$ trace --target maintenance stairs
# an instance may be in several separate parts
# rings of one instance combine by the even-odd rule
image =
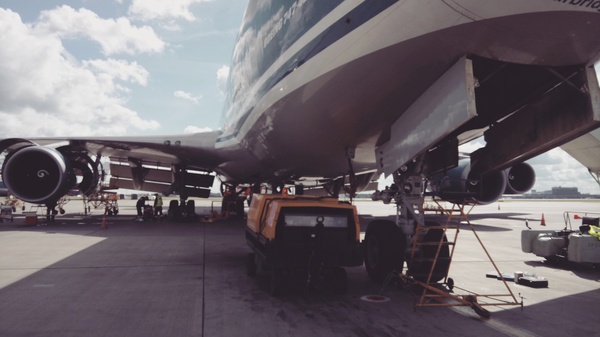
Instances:
[[[400,275],[401,279],[420,286],[420,294],[415,302],[415,307],[429,307],[452,306],[469,306],[478,314],[485,318],[489,318],[490,314],[483,306],[523,305],[522,299],[518,301],[467,217],[473,208],[474,203],[468,200],[461,204],[452,204],[452,208],[446,208],[442,206],[443,201],[434,198],[433,202],[439,207],[432,209],[421,207],[421,211],[435,211],[446,215],[446,222],[442,224],[426,221],[424,225],[418,225],[415,232],[418,239],[414,241],[411,250],[408,271],[406,275]],[[462,226],[468,227],[472,232],[507,289],[507,294],[480,294],[457,287],[452,279],[447,277],[454,254],[459,234]],[[454,293],[455,289],[460,290],[462,294]],[[450,235],[449,230],[455,233]],[[448,236],[453,237],[448,241]]]

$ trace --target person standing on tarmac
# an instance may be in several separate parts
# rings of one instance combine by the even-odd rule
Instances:
[[[137,214],[140,219],[143,217],[143,211],[145,207],[146,201],[149,198],[146,196],[142,196],[137,202],[136,204]]]
[[[163,215],[162,206],[163,208],[163,200],[161,196],[157,193],[158,194],[155,194],[154,204],[154,208],[155,216],[159,216],[162,217]]]

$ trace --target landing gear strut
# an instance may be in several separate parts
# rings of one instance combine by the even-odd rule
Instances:
[[[464,204],[454,204],[451,209],[439,208],[449,217],[445,224],[425,220],[423,207],[425,186],[426,181],[421,175],[406,175],[407,169],[394,174],[394,184],[381,199],[388,202],[394,199],[397,209],[396,222],[376,220],[369,224],[364,244],[365,250],[365,265],[369,276],[373,281],[386,283],[395,278],[399,284],[412,284],[421,292],[419,299],[415,302],[415,306],[469,306],[479,315],[484,318],[489,318],[491,314],[482,306],[491,305],[524,305],[518,301],[504,280],[508,293],[499,295],[483,295],[470,292],[455,286],[453,280],[447,277],[461,223],[466,224],[473,232],[497,271],[499,271],[468,220]],[[446,234],[448,229],[456,231],[452,242],[448,241]],[[465,291],[466,295],[459,295],[454,292],[454,288]],[[403,274],[403,264],[405,260],[407,265],[406,272]],[[484,299],[486,303],[478,302],[478,298]]]

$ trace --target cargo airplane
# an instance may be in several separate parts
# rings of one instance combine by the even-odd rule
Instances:
[[[100,189],[110,161],[110,186],[189,196],[208,197],[215,173],[225,186],[268,186],[276,191],[285,185],[297,185],[296,193],[322,191],[335,196],[344,190],[352,194],[368,187],[379,174],[392,175],[401,191],[409,192],[412,185],[426,181],[431,190],[450,201],[472,200],[482,203],[495,201],[503,192],[523,193],[533,185],[534,173],[523,161],[589,133],[600,125],[600,95],[594,65],[600,57],[600,0],[514,0],[492,1],[470,0],[249,0],[233,53],[221,130],[183,135],[130,137],[14,138],[0,140],[0,150],[6,155],[1,174],[8,190],[18,198],[31,203],[52,204],[76,185],[86,195]],[[479,137],[485,138],[485,146],[459,161],[458,146]]]

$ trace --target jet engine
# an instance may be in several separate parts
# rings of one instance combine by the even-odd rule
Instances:
[[[504,171],[499,171],[488,174],[482,177],[475,177],[470,174],[471,170],[470,162],[467,160],[461,160],[458,166],[448,171],[443,175],[439,175],[430,180],[430,189],[439,194],[441,198],[447,201],[457,203],[474,203],[483,205],[491,203],[499,199],[507,187],[507,177]]]
[[[497,200],[504,194],[520,194],[525,193],[531,189],[535,182],[535,173],[533,168],[527,163],[520,163],[508,169],[491,173],[480,178],[470,175],[471,169],[469,160],[461,160],[458,166],[450,170],[444,175],[439,175],[430,181],[431,190],[439,194],[444,200],[452,202],[468,202],[472,199],[475,203],[483,205],[491,203]]]
[[[68,193],[70,189],[77,187],[85,194],[90,194],[97,190],[100,177],[97,166],[86,154],[66,152],[62,152],[53,148],[33,145],[18,149],[8,155],[4,162],[2,169],[2,178],[9,191],[16,197],[26,202],[38,204],[47,204],[55,202]],[[81,182],[76,187],[78,174],[82,177]]]
[[[505,171],[507,175],[507,183],[506,188],[504,192],[506,194],[520,194],[525,193],[530,190],[533,186],[535,182],[535,171],[529,164],[525,163],[520,163],[510,168]]]
[[[29,146],[16,152],[8,157],[5,161],[2,171],[2,177],[9,191],[18,198],[27,202],[39,204],[56,201],[68,192],[69,189],[74,186],[76,179],[69,163],[60,152],[54,149],[40,146]]]

